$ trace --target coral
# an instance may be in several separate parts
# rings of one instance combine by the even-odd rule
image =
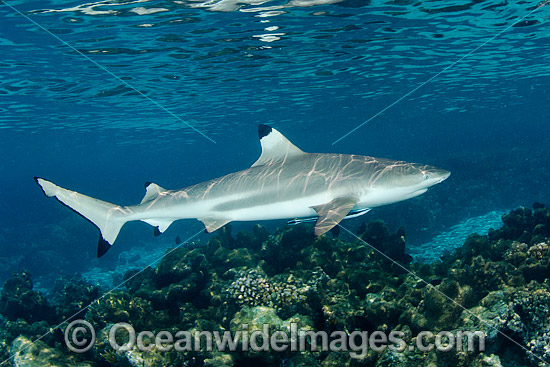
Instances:
[[[505,260],[510,262],[517,266],[526,260],[528,245],[517,241],[513,241],[509,249],[505,252],[504,257]]]
[[[307,299],[307,294],[311,289],[307,286],[299,288],[293,283],[292,279],[288,279],[284,282],[271,281],[267,279],[265,274],[256,268],[246,272],[241,272],[239,277],[229,285],[225,291],[241,306],[245,305],[249,307],[262,306],[281,308],[303,302]]]
[[[297,225],[267,238],[262,245],[262,259],[266,261],[263,268],[266,273],[271,276],[297,267],[297,265],[306,261],[310,254],[309,250],[313,245],[315,238],[309,225]]]
[[[490,292],[480,303],[480,305],[462,313],[461,322],[464,327],[471,330],[481,330],[487,335],[486,344],[494,352],[513,348],[519,354],[520,346],[524,346],[531,352],[524,355],[536,366],[545,366],[540,360],[550,360],[550,302],[550,281],[541,284],[536,282],[531,282],[524,288],[517,289],[513,288],[507,288],[503,291]]]
[[[57,306],[57,313],[60,319],[67,321],[74,319],[83,317],[85,311],[85,307],[89,305],[99,297],[99,287],[89,284],[80,276],[75,276],[73,277],[64,277],[58,278],[53,287],[53,301]]]
[[[13,343],[11,348],[10,355],[14,367],[89,367],[94,366],[89,362],[80,362],[75,360],[73,356],[63,354],[58,350],[50,347],[40,340],[33,343],[28,339],[20,335]]]
[[[389,229],[384,222],[380,220],[370,222],[366,227],[361,227],[358,231],[362,239],[392,259],[406,263],[410,263],[413,258],[405,253],[406,236],[404,227],[399,228],[396,233],[391,233]]]
[[[3,285],[0,297],[0,313],[9,320],[14,321],[21,318],[31,323],[38,321],[45,320],[51,323],[56,321],[55,311],[49,304],[42,293],[33,290],[33,286],[30,274],[24,272],[14,274]]]
[[[5,283],[0,302],[0,310],[5,317],[0,328],[0,355],[7,355],[10,344],[24,345],[51,330],[59,319],[75,314],[89,321],[99,330],[97,343],[85,357],[97,365],[150,366],[235,366],[260,365],[269,367],[290,366],[461,366],[543,366],[539,358],[550,361],[550,252],[549,247],[550,209],[538,204],[533,210],[520,208],[505,215],[503,228],[493,230],[486,236],[471,234],[463,245],[432,264],[412,263],[405,253],[405,232],[401,229],[393,233],[383,222],[377,221],[364,225],[359,231],[362,240],[344,240],[327,235],[314,238],[308,224],[278,229],[271,235],[262,226],[254,226],[252,232],[239,232],[233,237],[230,226],[224,227],[204,245],[170,251],[156,267],[126,273],[127,289],[110,292],[93,301],[100,291],[80,278],[61,279],[48,303],[41,293],[33,290],[30,276],[25,273],[16,274]],[[179,353],[156,350],[146,354],[135,349],[125,352],[112,350],[106,338],[110,326],[117,322],[129,322],[136,330],[239,331],[246,323],[248,331],[259,330],[267,323],[269,330],[289,330],[293,322],[304,330],[323,331],[367,332],[401,330],[410,346],[419,340],[421,331],[448,330],[452,332],[478,330],[485,333],[487,351],[424,352],[416,350],[369,352],[356,360],[348,354],[328,351],[303,353],[192,351]],[[15,346],[10,349],[20,364],[40,359],[44,366],[89,363],[63,354],[61,333],[55,332],[44,337],[41,350],[33,349],[34,356]],[[419,277],[411,275],[367,245],[364,240],[389,257],[398,259]],[[81,307],[90,303],[90,308],[80,311]],[[514,342],[526,347],[528,352],[517,346]]]
[[[113,349],[108,339],[110,330],[113,324],[109,324],[97,333],[97,339],[92,349],[92,354],[94,354],[95,358],[110,365],[115,365],[137,367],[161,367],[171,365],[170,360],[165,354],[156,349],[155,343],[150,344],[151,340],[144,340],[144,344],[152,349],[148,351],[140,351],[136,344],[129,350],[124,349],[118,350]],[[127,341],[127,334],[121,335],[117,335],[117,344],[124,345]]]
[[[297,314],[285,320],[281,319],[274,308],[259,306],[250,308],[245,306],[240,311],[236,313],[230,324],[231,326],[231,331],[235,332],[239,330],[245,330],[242,325],[247,325],[246,330],[250,331],[259,330],[263,330],[263,325],[269,325],[269,330],[280,330],[290,333],[292,324],[296,324],[297,330],[313,330],[312,327],[313,323],[311,319],[303,315]]]
[[[546,257],[550,255],[550,245],[547,243],[539,243],[530,247],[527,251],[527,256],[538,260],[542,260],[545,256]]]

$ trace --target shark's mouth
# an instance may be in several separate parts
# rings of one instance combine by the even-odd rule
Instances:
[[[428,188],[422,188],[424,189],[420,189],[416,191],[415,191],[412,193],[413,197],[416,196],[420,195],[426,192],[427,190],[428,192]]]

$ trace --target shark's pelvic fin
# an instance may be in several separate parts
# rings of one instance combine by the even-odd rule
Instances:
[[[158,197],[160,193],[165,191],[167,190],[163,188],[156,184],[150,182],[146,182],[148,183],[145,183],[146,193],[140,204],[142,204],[146,202],[151,201]]]
[[[100,233],[97,255],[99,257],[103,256],[112,245],[116,239],[122,226],[126,223],[126,213],[122,207],[117,205],[96,199],[90,197],[79,193],[62,188],[42,178],[35,177],[35,181],[42,189],[45,195],[49,197],[54,197],[59,201],[92,223],[99,229]]]
[[[266,125],[259,125],[258,129],[262,152],[260,158],[251,167],[270,164],[284,161],[290,157],[305,154],[307,154],[293,144],[277,130]]]
[[[205,226],[206,232],[210,233],[222,227],[226,224],[230,222],[232,220],[222,218],[206,217],[202,218],[198,218]]]
[[[330,230],[346,217],[350,210],[355,206],[358,201],[356,198],[350,197],[346,197],[342,198],[337,198],[325,204],[312,207],[317,213],[319,217],[315,226],[315,235],[318,236],[323,234]]]

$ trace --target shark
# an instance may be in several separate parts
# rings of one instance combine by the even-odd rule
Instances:
[[[155,235],[165,232],[175,220],[195,218],[204,224],[206,232],[210,233],[233,221],[252,221],[290,219],[289,224],[315,221],[314,232],[317,237],[326,233],[345,219],[363,215],[373,208],[406,200],[425,193],[429,188],[447,179],[451,172],[431,166],[359,155],[328,153],[307,153],[298,148],[276,129],[266,125],[259,125],[258,131],[261,147],[261,155],[251,167],[200,183],[177,190],[169,190],[150,182],[145,184],[146,194],[138,205],[121,206],[87,196],[61,187],[43,178],[35,177],[36,182],[47,197],[53,197],[95,225],[100,233],[96,256],[102,257],[113,245],[123,225],[130,221],[142,221],[155,227]]]

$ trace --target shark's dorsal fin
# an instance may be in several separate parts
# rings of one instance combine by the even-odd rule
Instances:
[[[318,218],[315,227],[315,235],[318,236],[327,232],[337,225],[343,218],[347,216],[351,209],[357,204],[358,200],[352,197],[345,197],[341,198],[337,198],[325,204],[312,207],[317,213],[319,217]]]
[[[283,161],[292,156],[300,155],[305,153],[293,144],[277,130],[267,125],[259,125],[258,130],[262,151],[260,158],[251,167],[270,164]]]
[[[156,184],[150,182],[146,182],[148,183],[145,183],[146,193],[140,204],[150,201],[154,199],[160,195],[160,193],[165,191],[167,190],[163,188]]]

